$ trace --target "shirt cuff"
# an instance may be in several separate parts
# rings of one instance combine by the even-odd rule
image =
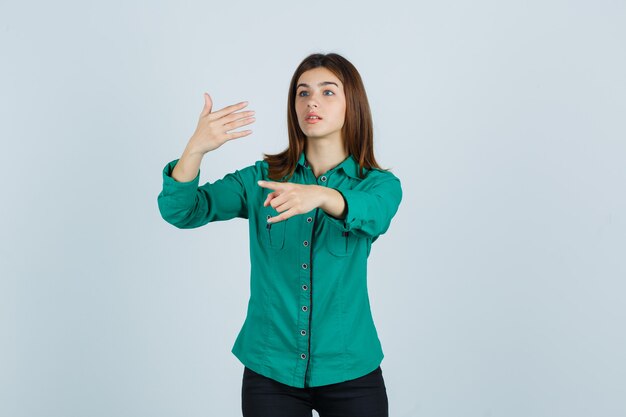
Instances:
[[[195,178],[190,181],[184,182],[180,182],[171,177],[174,168],[180,159],[176,159],[165,166],[163,170],[163,195],[183,199],[187,199],[195,196],[199,183],[200,169],[198,173]]]
[[[358,198],[358,194],[363,192],[362,191],[348,190],[343,190],[335,189],[343,196],[346,207],[344,219],[338,219],[326,213],[326,215],[330,222],[338,227],[343,231],[350,231],[358,220],[364,216],[366,208],[365,203],[362,199]]]

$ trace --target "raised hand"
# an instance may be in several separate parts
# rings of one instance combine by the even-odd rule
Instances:
[[[251,134],[253,130],[248,130],[233,132],[229,132],[240,127],[248,125],[254,122],[256,118],[252,117],[255,111],[239,111],[247,106],[249,102],[242,102],[228,106],[215,112],[211,112],[213,103],[211,98],[208,93],[204,93],[205,102],[195,131],[188,143],[187,147],[188,153],[197,153],[203,155],[219,147],[226,142],[230,140],[243,137]]]
[[[248,102],[242,102],[224,108],[215,112],[211,112],[213,103],[209,95],[204,92],[205,103],[195,131],[178,161],[171,174],[172,178],[180,182],[188,182],[195,178],[198,174],[202,158],[207,153],[219,147],[227,141],[249,135],[253,132],[249,130],[228,133],[233,129],[253,123],[256,119],[252,116],[255,111],[236,112],[247,106]]]

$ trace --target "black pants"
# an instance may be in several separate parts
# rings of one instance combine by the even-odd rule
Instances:
[[[388,400],[381,368],[379,367],[367,375],[348,381],[317,387],[298,388],[289,386],[259,374],[246,367],[244,369],[242,388],[242,411],[244,417],[311,417],[313,408],[317,411],[320,417],[388,417]]]

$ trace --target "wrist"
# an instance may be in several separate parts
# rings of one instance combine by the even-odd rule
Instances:
[[[320,195],[320,204],[319,206],[321,210],[327,211],[330,202],[332,198],[332,189],[323,186],[317,185]]]
[[[196,148],[189,146],[188,146],[183,150],[183,155],[190,158],[197,158],[202,159],[206,152],[201,151]]]
[[[329,188],[321,186],[319,187],[323,188],[322,195],[322,203],[319,207],[328,214],[338,219],[341,219],[345,217],[346,206],[344,198],[342,194],[337,190],[333,188]]]

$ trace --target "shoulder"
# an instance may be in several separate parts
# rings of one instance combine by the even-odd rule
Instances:
[[[367,193],[379,195],[384,195],[390,200],[401,200],[403,195],[402,186],[399,178],[395,174],[390,171],[376,168],[371,168],[367,173],[365,177],[353,189]]]
[[[362,181],[362,183],[369,185],[375,185],[390,182],[394,182],[400,184],[400,180],[395,174],[390,171],[376,168],[372,168],[367,170],[366,174]]]
[[[252,164],[239,169],[235,170],[232,174],[239,176],[244,182],[253,181],[259,180],[264,178],[267,174],[268,170],[268,166],[266,162],[261,160],[257,160]]]
[[[398,178],[394,173],[389,170],[385,170],[377,168],[372,168],[367,171],[367,173],[366,177],[370,177],[371,176],[377,178],[385,178],[389,179],[394,178]]]

